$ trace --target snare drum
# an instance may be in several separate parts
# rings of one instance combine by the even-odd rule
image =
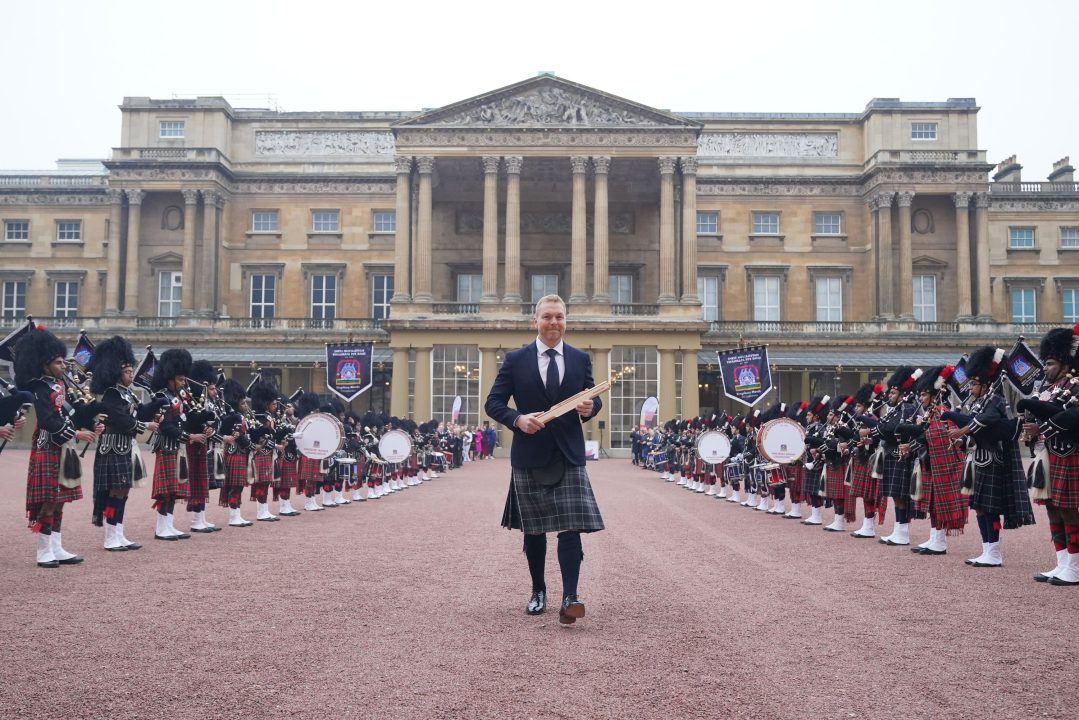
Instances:
[[[297,449],[306,457],[317,460],[324,460],[330,457],[343,447],[345,434],[343,426],[336,416],[326,413],[313,413],[301,419],[296,427],[293,435]]]
[[[400,430],[390,430],[380,438],[378,446],[380,456],[388,463],[401,463],[408,459],[412,451],[412,444],[411,439],[408,434]]]
[[[806,450],[805,435],[805,429],[797,421],[787,418],[778,418],[764,424],[758,431],[756,439],[758,451],[768,461],[781,465],[785,465],[800,459]]]
[[[696,444],[696,454],[704,463],[713,465],[723,463],[730,456],[731,444],[729,439],[723,432],[712,430],[701,434],[698,438]]]

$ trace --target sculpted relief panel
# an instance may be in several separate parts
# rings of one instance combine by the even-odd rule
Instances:
[[[389,132],[363,131],[257,131],[255,135],[255,155],[266,157],[327,156],[343,155],[348,156],[392,156],[395,151],[393,134]]]
[[[478,107],[464,109],[458,113],[442,118],[433,118],[430,124],[441,125],[509,127],[534,126],[603,126],[636,127],[659,126],[657,121],[642,114],[601,102],[596,98],[568,88],[556,87],[538,87],[519,94],[495,99]]]
[[[705,133],[700,136],[698,143],[698,157],[732,157],[833,158],[838,156],[838,135],[833,133]]]
[[[525,211],[520,214],[521,234],[550,235],[570,235],[572,226],[572,215],[567,212],[535,212]],[[482,211],[461,209],[456,213],[456,234],[461,235],[482,235],[483,219]],[[634,233],[634,216],[632,211],[612,211],[609,216],[609,233],[614,234],[630,235]],[[591,234],[593,218],[590,214],[586,220],[586,230]],[[500,215],[499,224],[499,232],[505,232],[505,217]]]

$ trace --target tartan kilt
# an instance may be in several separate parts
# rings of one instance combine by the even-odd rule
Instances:
[[[297,490],[302,491],[313,489],[316,493],[321,486],[323,480],[323,476],[321,472],[321,461],[301,455],[298,461],[298,473]]]
[[[560,483],[553,487],[545,487],[533,478],[529,469],[512,468],[510,484],[501,525],[508,529],[519,529],[528,534],[557,533],[567,531],[592,532],[600,531],[605,527],[588,478],[586,467],[566,465],[565,475]]]
[[[251,479],[252,484],[261,483],[269,483],[273,481],[274,477],[274,457],[272,452],[268,453],[255,452],[251,457],[251,462],[253,471]]]
[[[1069,455],[1062,457],[1049,452],[1049,466],[1050,502],[1056,507],[1064,509],[1079,510],[1079,448]]]
[[[114,490],[130,489],[133,485],[133,465],[131,452],[121,453],[108,452],[110,453],[95,453],[94,466],[93,491],[95,495],[107,494]]]
[[[948,427],[945,423],[933,422],[927,430],[925,435],[929,457],[929,472],[923,474],[923,501],[927,504],[929,513],[935,524],[949,531],[961,531],[967,523],[969,515],[969,508],[961,490],[962,475],[965,456],[952,443],[947,434]]]
[[[222,483],[222,491],[235,490],[243,490],[247,484],[248,479],[247,474],[249,459],[248,453],[240,452],[226,452],[224,456],[225,468],[225,477]]]
[[[198,504],[206,502],[209,497],[209,470],[207,446],[205,444],[191,443],[186,446],[189,476],[188,504]]]
[[[911,457],[901,459],[885,448],[883,459],[883,476],[879,482],[881,497],[905,500],[910,500],[911,478],[913,466],[913,461]]]
[[[26,509],[28,513],[35,514],[42,503],[58,504],[78,500],[84,497],[81,486],[74,488],[67,488],[59,485],[59,473],[61,458],[61,447],[48,442],[44,449],[37,448],[38,436],[43,431],[37,430],[34,435],[32,451],[30,457],[27,480]]]
[[[852,499],[859,497],[870,501],[874,506],[879,498],[877,479],[872,477],[869,465],[862,460],[859,453],[855,453],[851,460],[851,468],[852,484],[850,490],[850,495]]]
[[[844,461],[837,464],[828,464],[828,470],[825,485],[825,492],[826,496],[834,501],[846,501],[850,490],[845,483],[845,478],[847,465]]]
[[[159,450],[156,454],[151,496],[157,498],[168,496],[172,498],[186,498],[188,494],[188,481],[180,481],[179,472],[178,452],[167,452]]]
[[[801,503],[804,498],[803,494],[805,469],[802,463],[798,462],[787,466],[786,471],[786,476],[787,488],[791,498],[792,503],[797,504]]]
[[[1002,454],[1002,462],[994,462],[984,467],[974,466],[973,488],[969,500],[970,507],[974,510],[994,516],[1003,514],[1003,529],[1012,529],[1035,523],[1031,502],[1026,486],[1026,478],[1023,470],[1021,456],[1015,441],[1005,444]]]
[[[281,475],[274,483],[273,488],[279,491],[284,490],[299,489],[297,483],[299,475],[298,468],[298,459],[289,460],[284,457],[280,458]]]
[[[812,468],[804,467],[803,480],[803,496],[807,501],[811,498],[818,497],[821,487],[822,472],[824,465],[822,461],[814,462]]]

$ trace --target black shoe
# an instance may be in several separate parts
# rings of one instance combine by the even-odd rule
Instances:
[[[537,615],[545,612],[546,604],[546,594],[545,590],[533,592],[527,605],[526,611],[528,615]]]
[[[126,546],[122,545],[118,547],[106,548],[105,549],[110,552],[116,552],[127,551],[128,549]]]
[[[203,534],[207,533],[211,533],[214,531],[209,528],[191,528],[190,532]]]
[[[180,533],[175,537],[180,540],[188,539],[192,536],[190,534],[182,532],[178,532]]]
[[[59,568],[59,562],[55,560],[52,561],[42,562],[38,562],[36,566],[43,568]]]
[[[138,550],[142,548],[141,544],[134,542],[132,542],[124,546],[127,550],[132,551]]]
[[[154,538],[158,540],[169,541],[175,541],[179,540],[179,537],[170,535],[168,536],[163,536],[155,534]]]
[[[75,555],[75,556],[66,559],[58,560],[56,561],[61,565],[72,565],[81,563],[85,560],[80,556]]]
[[[568,595],[563,598],[559,616],[559,622],[563,624],[573,624],[576,620],[585,617],[585,605],[579,601],[576,595]]]

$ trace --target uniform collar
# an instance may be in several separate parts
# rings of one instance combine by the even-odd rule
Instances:
[[[557,345],[552,348],[550,348],[537,336],[535,343],[538,354],[545,354],[548,349],[553,349],[557,352],[558,355],[564,355],[564,340],[560,340]]]

